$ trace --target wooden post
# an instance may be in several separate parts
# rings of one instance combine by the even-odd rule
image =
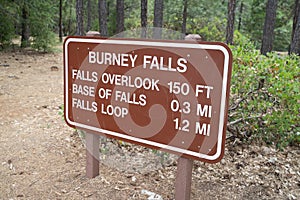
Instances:
[[[192,178],[192,174],[193,160],[187,158],[181,157],[179,157],[177,167],[177,171],[175,183],[175,200],[190,200],[191,186]]]
[[[85,135],[86,143],[86,177],[91,178],[93,178],[99,175],[99,136],[91,133],[87,133],[87,131]]]
[[[89,133],[86,132],[85,136],[86,140],[86,177],[91,178],[93,178],[99,175],[99,136],[95,134]],[[88,31],[86,34],[86,36],[100,36],[100,33],[96,31]]]
[[[175,200],[190,200],[191,187],[192,177],[193,160],[187,158],[181,157],[179,157],[177,165],[177,171],[175,183]],[[190,34],[185,37],[185,40],[190,40],[201,41],[201,36],[197,34]]]

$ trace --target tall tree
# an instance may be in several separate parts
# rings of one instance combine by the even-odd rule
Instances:
[[[155,0],[154,5],[154,19],[153,26],[156,28],[153,33],[153,38],[160,39],[162,35],[162,29],[161,29],[163,25],[163,0]]]
[[[148,8],[147,3],[148,3],[147,0],[141,0],[141,25],[142,29],[141,32],[141,36],[142,38],[146,38],[147,32],[146,30],[147,26],[147,6]]]
[[[238,31],[242,30],[241,29],[242,19],[243,13],[244,3],[242,0],[241,3],[239,11],[238,27]]]
[[[87,3],[87,25],[86,30],[87,32],[90,31],[91,27],[91,18],[92,14],[91,5],[91,0],[88,0]]]
[[[226,43],[229,44],[233,44],[234,27],[235,15],[236,0],[229,0],[228,3],[228,15],[226,31]]]
[[[271,52],[273,47],[274,33],[276,18],[277,0],[268,0],[266,8],[265,22],[264,25],[262,42],[261,49],[261,54],[265,55],[269,52]]]
[[[293,53],[300,55],[300,0],[295,0],[294,15],[293,22],[292,39],[292,40],[290,48],[290,54]]]
[[[80,35],[80,36],[84,35],[83,17],[83,0],[76,0],[76,23],[77,21],[76,35]]]
[[[69,36],[71,33],[71,28],[72,16],[71,18],[72,14],[72,9],[73,11],[72,6],[69,6],[69,11],[68,24],[67,28],[68,26],[68,31],[67,32]],[[68,0],[68,3],[66,4],[72,5],[72,0]]]
[[[299,0],[295,0],[294,7],[294,15],[293,20],[292,35],[292,40],[293,38],[295,33],[296,27],[298,21],[298,17],[300,14],[300,2]]]
[[[63,34],[62,27],[62,0],[60,0],[59,5],[59,39],[61,43],[62,41]]]
[[[182,17],[182,34],[185,35],[186,33],[186,26],[187,18],[187,14],[188,0],[184,0],[183,10]]]
[[[29,8],[26,1],[23,1],[22,8],[22,19],[21,26],[22,27],[21,34],[21,47],[24,48],[30,46],[30,42],[29,41],[30,36],[29,19]]]
[[[107,13],[106,0],[100,0],[98,1],[99,13],[99,21],[100,35],[105,37],[108,36],[107,19]]]
[[[117,33],[120,33],[124,31],[124,0],[117,0],[116,8],[117,14],[117,18],[116,16],[117,22]]]

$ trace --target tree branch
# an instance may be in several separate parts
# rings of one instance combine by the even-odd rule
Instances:
[[[262,115],[258,115],[256,116],[252,116],[245,118],[240,118],[234,121],[230,122],[227,123],[227,126],[231,126],[239,123],[246,120],[260,118],[262,117]]]

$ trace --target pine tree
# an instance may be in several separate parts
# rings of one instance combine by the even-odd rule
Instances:
[[[228,3],[228,15],[226,31],[226,43],[229,44],[233,44],[234,27],[235,15],[236,0],[229,0]]]
[[[76,23],[77,21],[76,35],[80,35],[80,36],[84,35],[83,17],[83,0],[76,0]]]
[[[155,0],[154,7],[154,20],[153,24],[154,28],[158,28],[153,31],[153,38],[160,39],[162,35],[162,29],[161,29],[163,26],[163,0]]]
[[[183,10],[182,17],[182,30],[181,30],[184,36],[186,33],[186,29],[187,15],[188,1],[189,0],[184,0]]]
[[[147,25],[147,2],[148,4],[147,0],[141,0],[141,25],[142,29],[141,36],[142,38],[146,38],[147,33],[146,29]]]
[[[60,0],[59,7],[59,39],[61,43],[62,41],[63,34],[62,25],[62,0]]]
[[[300,0],[295,0],[294,15],[293,22],[292,39],[290,50],[289,54],[294,53],[300,56]]]
[[[98,1],[99,11],[98,9],[99,13],[99,21],[100,35],[105,37],[108,36],[107,19],[107,13],[106,0],[100,0]]]
[[[22,17],[21,21],[22,26],[21,35],[21,47],[24,48],[30,46],[29,38],[30,38],[29,20],[29,9],[26,1],[23,1],[22,8]]]
[[[91,0],[88,0],[87,3],[87,23],[86,32],[90,31],[91,27],[91,19],[92,15],[91,4]]]
[[[271,52],[273,47],[274,33],[276,17],[277,1],[278,0],[268,0],[266,8],[266,13],[264,27],[263,32],[263,36],[261,50],[261,54],[265,55],[269,52]]]
[[[124,31],[124,0],[117,0],[116,8],[117,18],[116,16],[117,24],[117,33],[120,33]]]

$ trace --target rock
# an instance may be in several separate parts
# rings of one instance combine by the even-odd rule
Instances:
[[[149,200],[163,200],[163,198],[159,195],[153,192],[146,190],[142,189],[144,190],[141,190],[141,193],[146,195],[150,197],[146,198]]]
[[[135,176],[132,176],[130,183],[131,185],[136,186],[137,186],[137,180]]]
[[[201,41],[202,39],[200,35],[196,34],[187,34],[189,35],[185,36],[185,40],[192,40]]]
[[[223,165],[226,165],[226,163],[225,159],[221,159],[220,163]]]
[[[135,176],[134,175],[131,179],[132,182],[136,182],[136,180],[137,180]]]
[[[20,78],[14,75],[9,75],[8,78],[17,79],[18,79]]]
[[[268,162],[272,164],[275,164],[277,162],[277,158],[275,157],[273,157],[269,159]]]
[[[100,36],[100,32],[94,31],[88,31],[86,34],[86,36]]]
[[[294,194],[289,194],[288,197],[288,199],[295,200],[298,198],[293,195]]]
[[[263,146],[265,147],[262,147],[261,151],[262,155],[269,155],[271,153],[271,149],[267,147]]]
[[[0,66],[7,67],[11,66],[10,65],[5,63],[6,64],[0,64]]]
[[[51,71],[58,71],[60,69],[56,66],[51,66],[50,70],[51,68]]]

